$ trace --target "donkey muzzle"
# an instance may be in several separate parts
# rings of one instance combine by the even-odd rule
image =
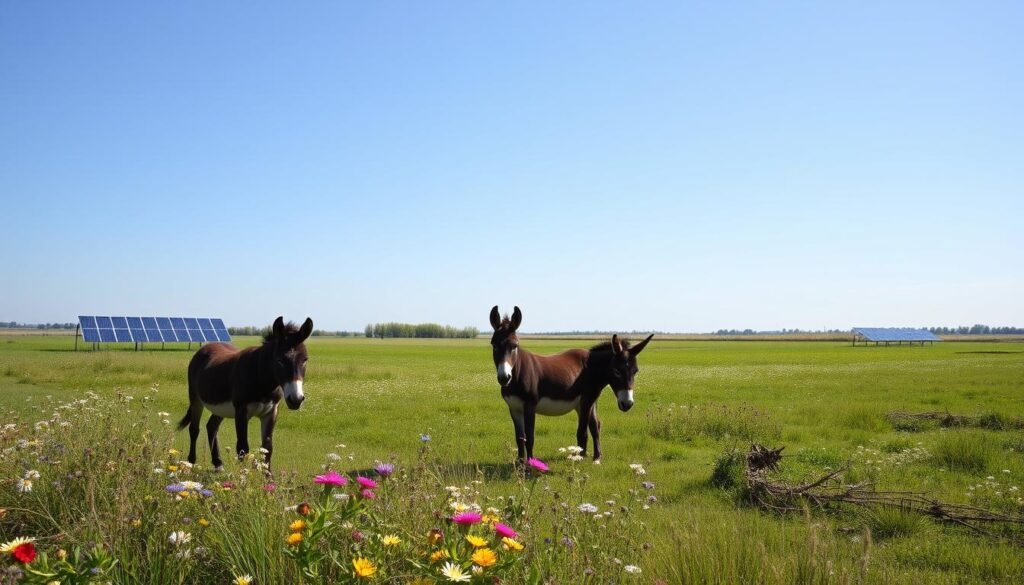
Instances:
[[[618,407],[622,412],[627,412],[634,406],[633,392],[632,390],[622,390],[616,392]]]

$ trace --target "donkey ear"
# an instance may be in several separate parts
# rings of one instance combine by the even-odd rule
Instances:
[[[284,331],[284,327],[283,316],[279,316],[273,323],[272,327],[272,331],[275,337],[281,337]]]
[[[519,307],[515,305],[511,321],[511,325],[512,331],[516,331],[520,325],[522,320],[522,313]]]
[[[491,325],[493,329],[497,330],[499,327],[501,322],[499,310],[496,304],[492,309],[489,316]]]
[[[634,347],[630,349],[630,353],[633,355],[639,354],[645,347],[652,338],[653,338],[654,334],[650,334],[646,339],[639,343]]]
[[[612,341],[612,347],[615,353],[621,353],[623,349],[621,344],[619,341],[617,334],[613,334]]]
[[[305,341],[311,334],[313,330],[313,321],[308,317],[300,328],[298,334],[298,343]]]

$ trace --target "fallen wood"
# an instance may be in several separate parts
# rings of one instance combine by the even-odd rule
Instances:
[[[800,511],[806,501],[821,507],[831,503],[844,503],[866,508],[890,506],[898,507],[943,521],[963,526],[971,530],[991,537],[1004,539],[1019,545],[1024,545],[1024,515],[1010,515],[970,505],[941,502],[922,493],[898,491],[877,491],[871,482],[848,484],[843,483],[843,474],[848,468],[841,468],[806,483],[792,484],[772,477],[770,473],[778,471],[782,448],[771,449],[754,443],[746,456],[745,479],[750,500],[766,509],[781,511]],[[987,527],[1001,530],[1003,534],[997,534]]]

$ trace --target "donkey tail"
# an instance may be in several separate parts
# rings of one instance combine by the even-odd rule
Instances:
[[[179,422],[177,426],[177,430],[179,431],[189,426],[192,416],[191,409],[186,411],[186,412],[183,418]]]

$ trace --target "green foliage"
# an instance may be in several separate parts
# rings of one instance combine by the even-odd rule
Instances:
[[[898,537],[907,537],[919,534],[931,526],[930,520],[917,511],[901,506],[876,506],[863,511],[862,515],[864,523],[871,531],[872,536],[877,540]]]
[[[778,438],[781,433],[780,427],[774,423],[766,412],[748,405],[733,406],[708,404],[671,406],[660,411],[649,412],[647,416],[648,432],[653,436],[661,439],[691,441],[698,437],[703,437],[717,441],[766,442]]]
[[[972,473],[982,473],[989,469],[993,462],[999,455],[998,447],[992,442],[991,438],[980,432],[974,431],[947,431],[942,433],[933,450],[936,462],[950,469]]]
[[[454,339],[459,338],[472,339],[479,335],[479,330],[475,327],[466,327],[461,329],[432,323],[412,324],[393,322],[366,325],[365,332],[365,337],[390,338],[443,338]]]

